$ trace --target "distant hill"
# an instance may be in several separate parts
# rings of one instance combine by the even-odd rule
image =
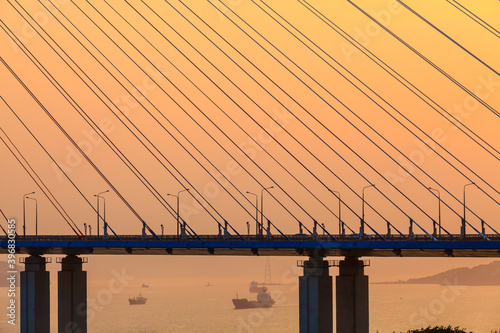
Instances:
[[[419,278],[415,278],[405,281],[391,282],[395,284],[430,284],[445,285],[450,282],[468,286],[496,286],[500,285],[500,261],[494,261],[489,264],[476,266],[471,268],[463,267],[450,270],[430,276]]]
[[[8,281],[6,280],[7,276],[8,276],[7,271],[11,271],[8,266],[7,262],[3,261],[0,261],[0,287],[8,287]],[[19,285],[20,276],[20,272],[24,270],[25,269],[21,266],[17,265],[16,264],[17,276],[16,284]]]

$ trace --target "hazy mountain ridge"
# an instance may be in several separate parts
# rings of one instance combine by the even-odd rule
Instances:
[[[489,264],[476,266],[471,268],[463,267],[453,269],[430,276],[419,278],[414,278],[404,281],[393,282],[391,283],[404,284],[429,284],[446,285],[450,283],[469,286],[495,286],[500,285],[500,261],[494,261]]]

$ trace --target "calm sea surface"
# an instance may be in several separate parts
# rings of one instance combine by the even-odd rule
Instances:
[[[298,290],[296,285],[285,285],[271,286],[270,290],[277,303],[273,309],[260,309],[234,310],[231,300],[239,291],[239,297],[255,298],[255,294],[248,294],[248,285],[179,286],[151,285],[150,288],[127,287],[120,291],[111,292],[107,284],[89,286],[89,332],[143,333],[178,332],[278,332],[298,332]],[[371,332],[399,332],[414,328],[430,325],[459,325],[475,332],[489,332],[493,329],[500,329],[500,287],[469,287],[418,285],[370,285],[370,311]],[[54,285],[52,285],[52,332],[57,332],[57,302]],[[141,292],[149,299],[146,305],[129,306],[127,298]],[[0,318],[0,332],[19,332],[19,327],[8,326],[4,313]],[[7,288],[0,288],[2,309],[6,314],[7,298]]]

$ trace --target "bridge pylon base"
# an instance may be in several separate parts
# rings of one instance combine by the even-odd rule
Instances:
[[[356,257],[347,257],[339,263],[339,276],[336,277],[336,319],[337,333],[369,333],[369,291],[368,276],[364,275],[364,262]]]
[[[20,328],[21,333],[50,333],[50,274],[46,269],[46,258],[39,256],[29,256],[24,260],[25,270],[20,273],[21,281],[20,289],[21,299],[21,319]]]
[[[58,273],[58,333],[72,332],[87,333],[87,272],[82,270],[84,259],[73,255],[70,255],[60,260],[62,268]]]
[[[310,259],[303,262],[304,276],[299,277],[299,306],[300,328],[300,333],[331,333],[333,330],[333,303],[332,278],[329,274],[329,262],[317,257],[311,257]]]

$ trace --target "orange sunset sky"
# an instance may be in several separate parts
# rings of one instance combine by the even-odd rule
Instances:
[[[480,217],[500,231],[499,125],[500,95],[500,39],[444,0],[408,0],[404,2],[483,62],[477,60],[393,0],[356,0],[355,4],[374,17],[461,85],[462,89],[367,18],[347,0],[310,0],[310,4],[408,81],[464,125],[487,142],[490,153],[471,140],[437,112],[354,47],[298,1],[203,0],[187,1],[122,1],[1,1],[0,56],[18,77],[155,232],[175,233],[175,198],[166,195],[189,187],[196,198],[195,187],[214,207],[204,211],[190,194],[181,194],[181,214],[198,234],[216,234],[218,221],[228,220],[240,233],[246,233],[246,221],[252,222],[255,211],[254,198],[245,191],[260,193],[262,187],[275,186],[265,198],[265,216],[286,234],[298,233],[298,220],[312,231],[313,219],[324,224],[331,233],[338,233],[337,199],[327,188],[340,192],[343,200],[342,217],[353,230],[358,231],[362,200],[328,170],[332,170],[359,195],[363,187],[373,182],[378,188],[366,190],[366,201],[403,233],[408,232],[408,216],[432,233],[432,219],[437,219],[438,200],[426,186],[441,189],[443,226],[452,233],[459,234],[463,186],[472,180],[479,186],[467,189],[468,222],[480,229]],[[7,135],[49,188],[82,232],[84,223],[91,224],[95,235],[96,214],[15,116],[12,109],[64,170],[90,203],[95,206],[94,195],[110,188],[4,65],[0,63],[0,137],[7,142]],[[74,233],[4,144],[0,141],[0,209],[9,217],[22,221],[22,195],[34,191],[38,202],[39,234],[70,234]],[[39,61],[61,87],[143,175],[172,208],[165,208],[96,134],[86,121],[34,64],[25,51]],[[117,234],[140,234],[142,224],[112,190],[106,197],[106,218]],[[465,7],[499,30],[500,2],[493,0],[460,0]],[[365,221],[382,233],[386,232],[385,220],[368,207]],[[391,114],[437,150],[456,170],[394,120]],[[33,202],[27,204],[27,234],[34,234]],[[464,89],[474,92],[490,109],[473,99]],[[390,157],[403,164],[420,183],[399,167]],[[446,151],[427,139],[422,131],[437,141]],[[222,170],[235,186],[231,186],[218,172]],[[433,265],[451,265],[450,261],[433,261]],[[139,136],[154,156],[134,137]],[[310,49],[284,28],[298,35]],[[284,18],[309,40],[285,23]],[[469,265],[480,261],[460,260]],[[12,32],[18,39],[17,43],[9,37]],[[276,140],[263,132],[263,126]],[[422,169],[411,164],[402,153]],[[142,108],[130,93],[147,108]],[[294,176],[289,175],[274,158]]]

